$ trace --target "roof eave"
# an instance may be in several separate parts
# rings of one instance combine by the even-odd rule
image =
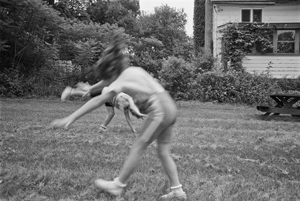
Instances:
[[[300,23],[294,22],[279,22],[275,23],[256,23],[261,26],[259,27],[264,29],[267,28],[284,29],[300,29]],[[249,24],[253,24],[251,23],[245,23],[239,22],[241,23],[234,23],[231,22],[218,26],[218,29],[223,28],[224,28],[229,25],[236,24],[236,25],[241,27],[246,25]]]
[[[251,1],[253,0],[247,1],[242,1],[226,0],[211,0],[212,3],[217,4],[241,4],[245,5],[243,4],[252,5],[275,5],[275,1]]]

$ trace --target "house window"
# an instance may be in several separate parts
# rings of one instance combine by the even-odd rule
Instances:
[[[273,42],[274,48],[274,53],[279,53],[286,54],[299,53],[300,45],[299,39],[300,37],[300,31],[298,30],[276,30],[274,34],[274,38]]]
[[[277,53],[295,53],[295,30],[277,30]]]
[[[253,22],[262,22],[262,10],[260,9],[253,9]]]
[[[262,9],[242,9],[241,12],[241,21],[244,22],[262,22]]]
[[[249,9],[245,10],[247,9],[243,10],[242,11],[242,22],[250,22],[251,16],[251,10],[247,10]]]
[[[265,53],[282,54],[299,54],[300,46],[300,29],[283,30],[277,29],[279,30],[275,30],[272,32],[265,33],[265,37],[268,37],[270,42],[273,44],[273,48],[263,49],[264,54]],[[252,53],[257,53],[262,52],[262,48],[261,44],[256,44],[254,50],[253,48]]]

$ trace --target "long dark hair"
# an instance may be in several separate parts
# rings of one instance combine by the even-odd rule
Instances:
[[[97,77],[102,80],[106,80],[109,79],[115,75],[120,75],[124,68],[126,67],[125,56],[123,52],[124,46],[125,45],[124,40],[121,33],[115,33],[112,39],[111,45],[104,50],[101,57],[96,63],[94,67],[94,70]]]

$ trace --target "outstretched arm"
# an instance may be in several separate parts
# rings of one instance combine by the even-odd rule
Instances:
[[[76,111],[67,117],[66,118],[54,120],[51,124],[54,127],[59,127],[67,129],[71,124],[81,117],[88,113],[104,104],[107,101],[111,99],[115,96],[115,92],[111,91],[112,92],[107,93],[97,96],[90,100],[80,108]]]
[[[131,129],[133,133],[136,133],[136,131],[133,125],[132,124],[129,114],[129,111],[125,109],[124,112],[125,117],[127,122]]]
[[[92,96],[90,95],[92,94],[96,95],[94,94],[100,95],[102,90],[103,90],[103,88],[109,85],[109,82],[105,80],[102,80],[97,83],[93,85],[92,86],[86,83],[79,82],[76,86],[82,90],[81,92],[83,93],[82,97],[88,96]]]
[[[103,89],[105,87],[109,85],[109,82],[106,80],[102,80],[97,83],[91,86],[89,90],[91,92],[96,91],[100,91],[100,93]]]

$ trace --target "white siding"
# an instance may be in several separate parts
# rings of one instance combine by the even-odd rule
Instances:
[[[263,11],[263,22],[266,23],[288,23],[286,22],[293,23],[299,23],[300,21],[300,5],[284,5],[278,6],[274,5],[276,6],[265,7]]]
[[[269,73],[273,76],[271,77],[280,78],[284,77],[291,78],[297,78],[300,74],[300,56],[289,56],[275,55],[269,56],[247,55],[243,60],[243,67],[245,68],[247,72],[254,73],[258,73],[258,74],[269,71]]]
[[[262,23],[300,23],[300,5],[286,5],[282,4],[278,5],[244,5],[222,4],[214,4],[213,7],[213,28],[212,32],[213,38],[213,56],[219,60],[220,62],[221,58],[220,54],[222,49],[221,46],[221,41],[222,33],[220,31],[223,27],[221,26],[230,23],[237,23],[241,22],[241,9],[262,9]],[[270,62],[272,62],[270,70],[271,74],[275,77],[282,77],[286,76],[291,77],[295,77],[300,76],[300,56],[281,56],[277,55],[271,56],[262,55],[260,56],[247,56],[243,61],[243,66],[250,72],[256,71],[259,73],[267,70],[268,64]]]
[[[235,22],[241,22],[241,9],[262,9],[262,22],[265,23],[280,23],[287,22],[291,23],[296,22],[300,22],[300,5],[264,5],[240,5],[224,4],[220,4],[214,7],[214,9],[215,21],[213,22],[217,27],[225,24],[230,22],[234,23]]]
[[[235,23],[241,22],[241,7],[237,5],[218,5],[214,10],[214,14],[216,14],[216,16],[214,24],[216,24],[217,27],[224,24],[231,22],[237,22]]]
[[[290,23],[300,23],[300,5],[242,5],[222,4],[214,5],[213,22],[213,56],[220,59],[221,45],[221,38],[222,34],[218,30],[223,29],[218,27],[228,23],[237,23],[241,22],[241,9],[249,8],[252,9],[262,9],[262,22],[265,23],[285,23],[283,22]]]

